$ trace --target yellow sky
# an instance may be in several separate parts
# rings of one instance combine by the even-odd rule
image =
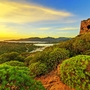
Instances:
[[[59,18],[62,18],[72,16],[72,14],[68,12],[60,11],[59,11],[52,9],[44,7],[43,7],[36,5],[24,3],[10,2],[11,1],[6,2],[8,1],[2,2],[4,1],[0,2],[0,8],[1,8],[3,9],[0,9],[0,12],[3,12],[1,13],[0,14],[0,21],[4,22],[8,22],[21,23],[34,22],[38,21],[42,20],[40,21],[45,20],[55,20]]]
[[[0,13],[1,11],[0,16],[0,37],[1,39],[18,38],[23,37],[34,36],[31,34],[25,35],[25,30],[24,30],[18,26],[20,25],[20,26],[22,25],[23,26],[27,24],[28,23],[33,23],[37,22],[37,23],[41,21],[56,20],[54,21],[59,20],[63,21],[62,20],[62,19],[66,19],[65,18],[73,16],[73,14],[65,11],[52,9],[50,8],[45,7],[30,3],[22,2],[23,3],[19,2],[14,2],[7,0],[3,1],[5,0],[1,0],[0,3]],[[46,31],[44,30],[49,30],[49,28],[45,26],[46,27],[37,27],[38,29],[43,31],[43,30]],[[33,33],[33,30],[32,32],[29,30],[28,30],[29,32],[28,33]],[[20,33],[21,30],[21,35]],[[33,34],[36,35],[38,34]],[[35,30],[34,32],[36,32]],[[40,36],[42,36],[41,34]],[[13,25],[14,24],[16,25]],[[27,27],[26,28],[27,30]]]

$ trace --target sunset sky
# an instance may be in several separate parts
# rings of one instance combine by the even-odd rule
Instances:
[[[11,39],[25,38],[34,37],[45,37],[49,36],[52,37],[74,37],[79,34],[80,26],[81,19],[82,20],[90,18],[90,0],[0,0],[0,40]]]

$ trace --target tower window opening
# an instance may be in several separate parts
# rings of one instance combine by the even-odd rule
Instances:
[[[90,25],[88,25],[87,28],[90,29]]]

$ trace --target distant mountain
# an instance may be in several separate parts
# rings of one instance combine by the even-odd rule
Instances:
[[[54,43],[63,41],[70,40],[72,38],[61,37],[57,38],[49,37],[42,38],[36,37],[32,37],[30,38],[26,38],[14,40],[7,40],[10,41],[40,41],[48,43]]]

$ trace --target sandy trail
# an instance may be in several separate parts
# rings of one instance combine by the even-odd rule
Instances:
[[[36,78],[37,80],[41,81],[44,86],[46,89],[47,90],[74,90],[76,89],[71,89],[63,83],[62,82],[60,79],[59,74],[59,69],[60,65],[59,64],[57,69],[52,71],[46,75]]]

